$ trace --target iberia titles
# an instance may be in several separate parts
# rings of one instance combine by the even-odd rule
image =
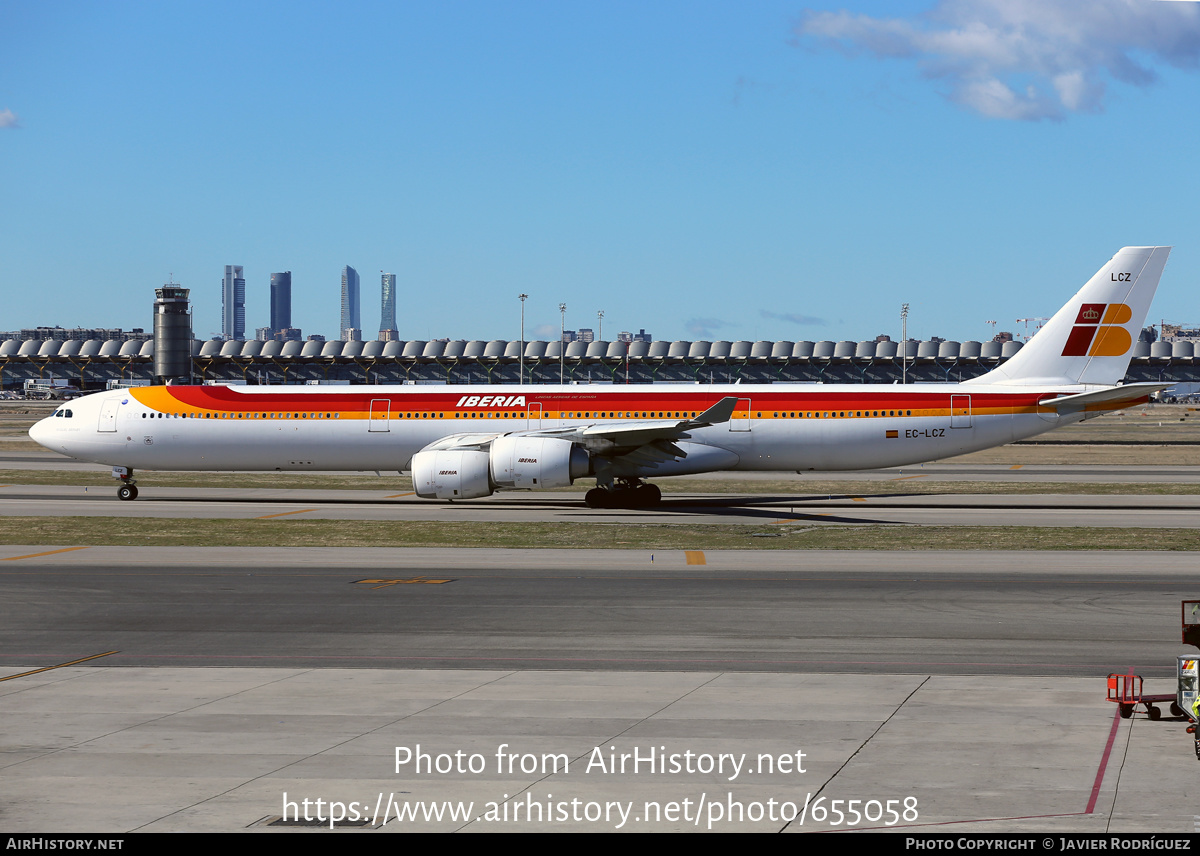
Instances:
[[[471,395],[461,397],[456,403],[455,407],[501,407],[506,408],[526,406],[526,397],[522,395]]]

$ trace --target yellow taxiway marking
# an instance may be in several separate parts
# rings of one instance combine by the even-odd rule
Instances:
[[[905,480],[926,477],[923,473],[922,475],[916,475],[904,477],[900,477],[891,479],[892,480]]]
[[[1010,467],[1010,470],[1015,470],[1019,469],[1023,467],[1023,465],[1014,465]]]
[[[866,502],[866,499],[864,497],[860,497],[854,496],[856,497],[851,497],[852,501],[861,502]]]
[[[706,565],[706,559],[704,551],[685,551],[686,563],[688,565]]]
[[[18,556],[9,557],[5,557],[3,561],[12,561],[45,556],[68,552],[76,551],[84,549],[88,549],[88,546],[76,546],[43,552]]]
[[[416,495],[415,491],[411,491],[413,492],[409,492],[386,496],[385,498],[399,498],[403,497]]]
[[[68,662],[51,666],[44,667],[17,674],[0,677],[0,682],[32,675],[42,672],[65,667],[107,656],[118,653],[120,651],[115,650],[78,659]]]
[[[422,577],[407,579],[364,579],[353,581],[353,584],[367,584],[376,589],[394,585],[413,584],[441,584],[453,581],[452,579],[430,579]]]
[[[268,519],[291,515],[311,512],[319,509],[314,508],[305,509],[267,515],[261,516],[254,519]]]

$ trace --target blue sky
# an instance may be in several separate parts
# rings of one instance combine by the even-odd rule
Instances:
[[[249,329],[268,324],[270,272],[293,271],[293,322],[307,333],[338,335],[340,268],[352,264],[362,276],[365,330],[378,329],[380,270],[399,275],[401,338],[517,338],[520,292],[528,292],[526,337],[556,335],[563,301],[568,328],[592,327],[604,309],[604,334],[643,327],[664,339],[859,339],[899,333],[899,306],[910,303],[909,335],[986,340],[993,328],[1021,331],[1014,319],[1050,315],[1122,245],[1174,244],[1151,320],[1200,323],[1195,285],[1200,277],[1200,4],[1151,0],[946,0],[877,3],[705,2],[110,3],[5,1],[0,18],[0,330],[38,325],[150,327],[153,289],[169,278],[191,288],[197,337],[219,333],[222,266],[245,266]]]

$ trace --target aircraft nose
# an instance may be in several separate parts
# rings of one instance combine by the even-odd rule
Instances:
[[[51,440],[52,430],[49,424],[51,416],[37,422],[29,429],[28,433],[31,438],[40,445],[49,448],[51,444]]]

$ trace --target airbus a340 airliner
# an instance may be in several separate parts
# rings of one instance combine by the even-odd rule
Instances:
[[[1005,444],[1106,412],[1138,405],[1166,384],[1120,384],[1171,248],[1131,246],[1120,250],[1012,359],[982,376],[959,384],[863,385],[804,384],[659,386],[351,386],[155,386],[96,393],[66,404],[29,430],[35,442],[71,457],[112,466],[121,500],[137,498],[136,469],[236,471],[408,471],[420,497],[449,500],[485,497],[500,489],[557,489],[584,477],[597,480],[584,499],[592,508],[657,504],[662,494],[645,478],[728,470],[801,472],[892,467],[943,458]]]

